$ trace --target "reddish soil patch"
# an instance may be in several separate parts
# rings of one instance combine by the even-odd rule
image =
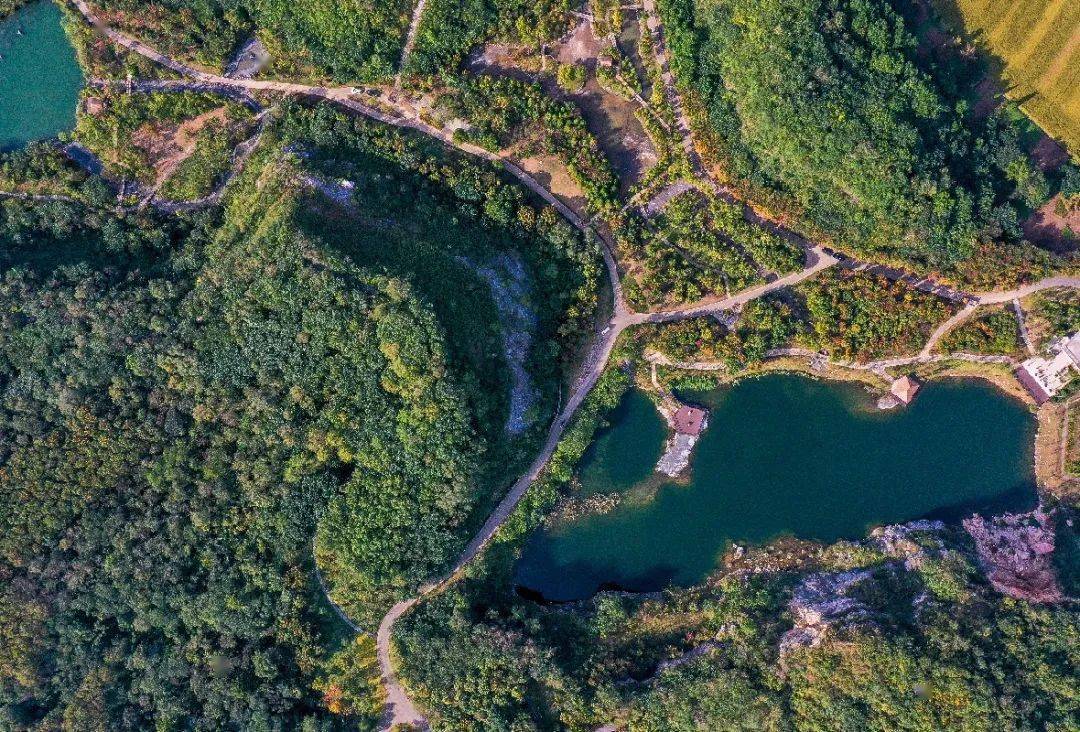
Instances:
[[[1033,160],[1043,172],[1049,172],[1055,170],[1061,165],[1069,160],[1069,153],[1063,145],[1043,133],[1031,152],[1031,156]]]
[[[526,82],[534,82],[542,64],[532,50],[499,43],[493,43],[485,46],[466,60],[466,68],[473,73],[487,73],[494,76],[502,76]]]
[[[977,553],[992,586],[1000,592],[1014,598],[1037,603],[1059,602],[1064,598],[1051,559],[1055,546],[1055,535],[1051,518],[1040,509],[1026,514],[1005,514],[988,520],[976,515],[963,521],[963,526],[975,541]]]
[[[550,155],[538,155],[521,159],[518,164],[553,194],[580,216],[586,217],[586,200],[580,188],[570,176],[564,164],[557,157]]]
[[[595,61],[601,50],[601,43],[596,37],[593,31],[592,23],[583,19],[580,24],[568,35],[557,52],[558,61],[563,64],[569,64],[589,62]]]
[[[221,107],[185,121],[179,125],[147,123],[134,132],[132,139],[133,144],[144,152],[148,162],[155,172],[155,182],[159,184],[169,176],[181,162],[193,153],[198,133],[207,125],[214,122],[224,125],[227,121],[225,108]]]
[[[1080,203],[1075,200],[1070,206],[1065,203],[1062,196],[1058,194],[1036,211],[1023,225],[1024,236],[1030,241],[1060,254],[1073,252],[1080,248]]]

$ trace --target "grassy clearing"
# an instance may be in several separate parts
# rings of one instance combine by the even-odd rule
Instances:
[[[1008,96],[1021,102],[1022,109],[1051,135],[1063,141],[1074,156],[1080,155],[1080,4],[1066,0],[1018,0],[1013,3],[995,2],[991,0],[938,0],[937,5],[953,30],[963,30],[1003,63],[1002,75],[1009,85]]]

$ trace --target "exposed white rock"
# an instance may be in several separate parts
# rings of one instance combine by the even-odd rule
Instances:
[[[785,633],[780,642],[781,658],[801,647],[815,647],[823,642],[834,627],[869,620],[872,613],[859,601],[846,595],[851,588],[870,577],[869,570],[854,570],[840,573],[820,573],[807,576],[795,590],[788,607],[794,620],[794,627]]]

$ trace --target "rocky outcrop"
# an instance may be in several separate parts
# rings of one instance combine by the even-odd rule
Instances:
[[[1058,602],[1065,599],[1051,561],[1055,546],[1055,536],[1051,516],[1040,508],[1028,513],[1018,514],[1006,514],[988,519],[976,515],[963,521],[963,526],[975,541],[977,554],[989,581],[997,591],[1014,598],[1040,603]]]
[[[870,535],[871,541],[888,557],[902,561],[906,570],[915,570],[933,553],[939,553],[944,550],[943,542],[935,535],[945,530],[945,525],[942,521],[918,520],[903,524],[882,526],[874,529]]]
[[[819,646],[835,628],[863,623],[871,620],[871,612],[862,602],[847,595],[848,591],[871,576],[869,570],[853,570],[848,572],[815,574],[807,576],[796,588],[789,603],[789,609],[794,621],[794,627],[785,633],[780,642],[780,654],[782,658],[799,648]]]
[[[689,466],[691,453],[697,441],[697,436],[679,433],[675,433],[668,440],[664,451],[656,466],[656,471],[672,478],[679,476]]]

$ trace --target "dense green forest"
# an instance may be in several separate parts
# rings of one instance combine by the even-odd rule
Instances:
[[[946,94],[918,58],[915,39],[888,3],[872,0],[779,0],[772,2],[741,0],[695,3],[691,0],[664,0],[661,4],[677,73],[705,109],[713,157],[728,177],[765,205],[797,213],[809,230],[861,251],[882,251],[938,267],[970,256],[981,239],[1018,240],[1021,214],[1042,203],[1048,195],[1048,183],[1022,150],[1016,129],[1001,114],[980,122],[965,114],[965,103]]]
[[[105,0],[99,4],[104,10],[119,13],[117,19],[169,55],[189,58],[214,67],[222,67],[248,36],[257,32],[274,52],[287,54],[296,66],[313,66],[317,71],[340,81],[384,81],[396,72],[412,8],[409,0],[384,0],[358,2],[354,0],[310,0],[301,4],[284,0],[157,0],[147,3],[137,0]]]
[[[4,523],[0,562],[5,587],[0,626],[23,635],[18,645],[5,644],[3,703],[10,724],[79,729],[137,729],[188,721],[196,726],[262,728],[329,718],[313,686],[327,655],[330,615],[318,598],[311,564],[311,535],[325,510],[369,479],[341,453],[372,451],[365,441],[382,442],[403,483],[398,493],[374,495],[422,524],[424,533],[449,541],[460,506],[424,500],[424,485],[434,482],[466,499],[474,453],[460,391],[448,377],[426,367],[442,359],[441,335],[432,315],[398,282],[365,272],[340,259],[309,260],[320,247],[289,224],[296,201],[282,177],[267,174],[236,197],[219,229],[202,220],[187,232],[143,219],[96,224],[87,217],[73,235],[104,240],[119,228],[132,242],[138,262],[170,240],[179,248],[163,262],[129,269],[78,265],[37,272],[15,267],[4,273],[2,363],[4,446],[0,461],[0,498]],[[445,428],[396,440],[397,426],[419,410]],[[414,451],[444,455],[437,468],[422,466]],[[400,373],[403,387],[393,392],[378,385]],[[328,455],[324,442],[337,435],[343,449]]]
[[[0,578],[0,701],[7,726],[84,729],[138,729],[183,724],[201,728],[318,729],[340,724],[371,726],[377,706],[369,646],[350,643],[317,586],[314,553],[335,598],[364,623],[378,616],[384,603],[444,568],[532,444],[597,303],[598,250],[549,212],[536,210],[492,168],[454,159],[425,141],[320,108],[291,107],[232,188],[224,211],[166,220],[115,214],[82,202],[0,202],[3,320],[0,342],[0,446]],[[531,276],[539,321],[528,363],[540,393],[534,429],[511,441],[505,434],[507,376],[490,289],[459,260],[518,250]],[[305,182],[312,176],[346,175],[357,183],[352,201],[336,202]],[[23,153],[5,163],[9,175],[35,172],[34,159]]]

